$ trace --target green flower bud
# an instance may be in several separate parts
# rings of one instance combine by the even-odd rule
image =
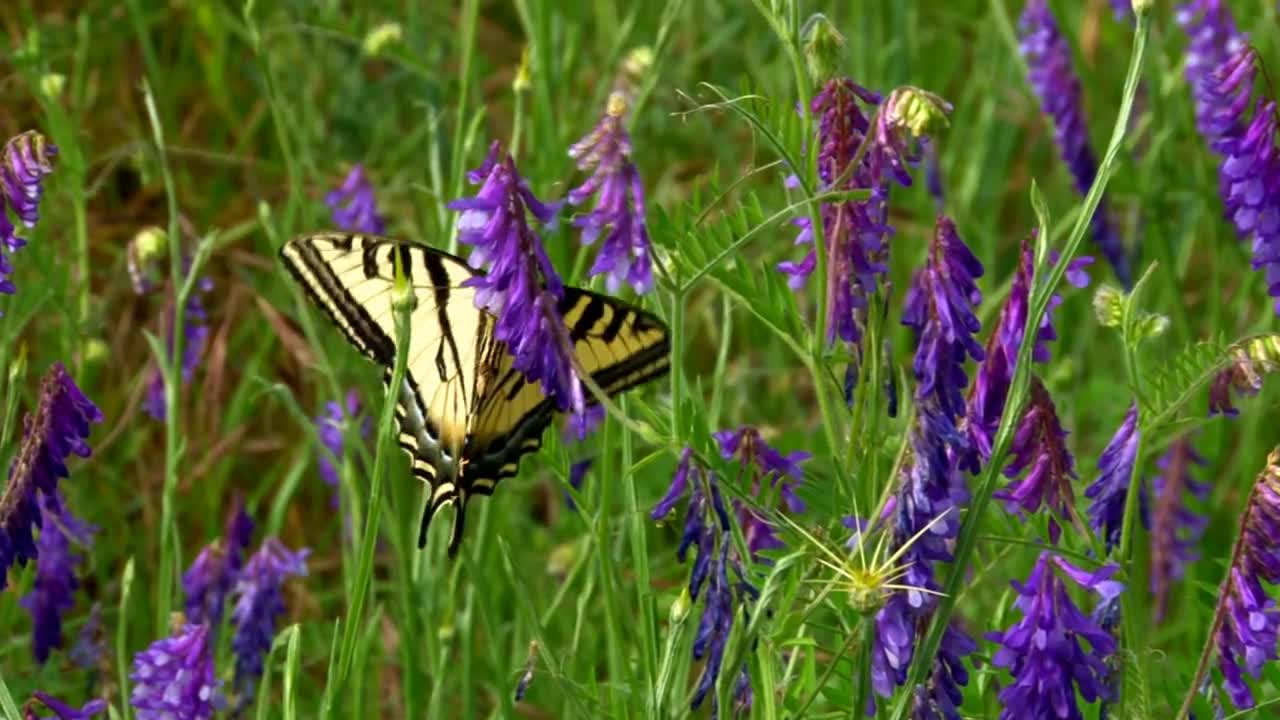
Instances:
[[[66,82],[66,76],[60,73],[49,72],[41,76],[39,80],[39,88],[42,95],[51,100],[59,98],[62,94],[65,88]]]
[[[669,621],[672,627],[682,624],[688,617],[692,608],[693,600],[686,586],[682,588],[680,595],[672,603],[669,614]]]
[[[913,86],[903,86],[896,89],[890,94],[881,111],[886,113],[886,121],[890,126],[907,130],[911,136],[916,138],[933,135],[949,127],[949,113],[953,110],[953,106],[939,95]]]
[[[810,77],[816,84],[822,84],[838,73],[845,39],[825,15],[819,13],[810,17],[802,30],[803,48]]]
[[[363,41],[362,50],[366,56],[375,57],[381,54],[388,46],[400,42],[402,38],[402,28],[398,22],[386,22],[375,27],[367,33]]]
[[[1125,296],[1121,290],[1106,284],[1100,284],[1094,293],[1093,304],[1098,322],[1104,327],[1118,327],[1122,324],[1123,308]]]

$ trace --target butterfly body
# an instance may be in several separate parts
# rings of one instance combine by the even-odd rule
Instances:
[[[556,401],[515,367],[505,343],[495,337],[496,317],[475,305],[475,290],[465,281],[482,274],[458,257],[419,244],[360,234],[324,233],[298,237],[282,246],[280,255],[291,275],[355,347],[384,369],[384,385],[389,385],[397,352],[392,302],[397,263],[418,300],[412,316],[406,377],[397,394],[396,416],[400,446],[410,455],[413,474],[431,487],[420,525],[419,546],[423,546],[431,517],[446,504],[455,506],[455,520],[448,551],[454,555],[461,541],[465,506],[472,495],[491,495],[501,479],[516,475],[521,457],[540,448],[542,435],[557,411]],[[610,297],[575,287],[565,287],[558,304],[577,362],[610,397],[666,373],[668,367],[669,339],[665,325],[655,315]]]

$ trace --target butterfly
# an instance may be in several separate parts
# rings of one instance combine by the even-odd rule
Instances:
[[[454,522],[447,552],[454,557],[462,541],[466,503],[475,495],[491,495],[501,479],[516,475],[521,457],[540,448],[542,434],[557,412],[556,401],[515,367],[505,343],[494,336],[497,317],[475,305],[476,290],[464,282],[483,273],[458,257],[417,243],[364,234],[324,233],[300,236],[287,242],[280,250],[281,259],[295,281],[359,351],[383,367],[383,385],[389,388],[397,352],[393,305],[397,262],[418,302],[412,311],[405,381],[397,391],[396,416],[400,445],[410,456],[413,474],[430,488],[421,521],[417,546],[424,547],[430,518],[446,504],[454,507]],[[666,325],[653,314],[612,297],[566,285],[558,306],[573,346],[576,363],[609,397],[664,375],[669,368],[669,334]]]

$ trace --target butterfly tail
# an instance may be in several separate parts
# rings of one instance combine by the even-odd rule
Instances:
[[[436,485],[424,508],[419,530],[418,549],[425,548],[428,528],[431,520],[441,508],[447,505],[452,505],[455,509],[455,519],[449,547],[449,555],[454,557],[461,540],[463,527],[463,514],[465,501],[454,482],[445,481]]]

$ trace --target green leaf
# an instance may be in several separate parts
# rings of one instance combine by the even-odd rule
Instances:
[[[1175,418],[1179,410],[1194,398],[1220,373],[1230,367],[1235,352],[1260,339],[1280,340],[1280,336],[1269,334],[1251,336],[1229,343],[1220,337],[1196,341],[1185,347],[1159,366],[1147,380],[1141,415],[1143,426],[1140,431],[1144,434],[1158,432],[1164,424]]]

